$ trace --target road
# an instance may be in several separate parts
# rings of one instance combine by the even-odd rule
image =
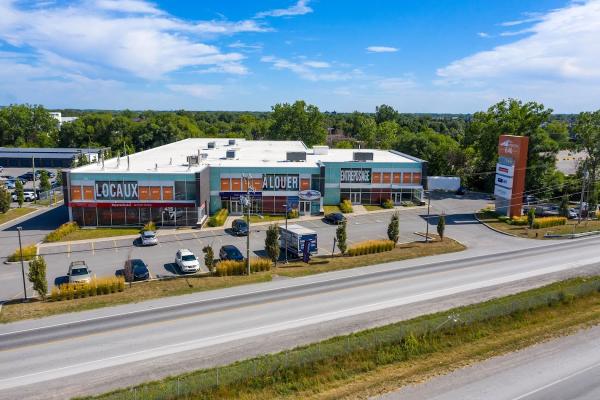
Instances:
[[[444,376],[434,378],[423,384],[407,387],[395,392],[379,397],[380,400],[419,400],[423,399],[436,400],[473,400],[478,399],[501,400],[600,400],[600,325],[575,334],[528,348],[521,351],[490,359]]]
[[[256,285],[232,288],[72,314],[19,322],[0,326],[0,398],[26,397],[31,398],[60,398],[87,392],[94,392],[168,375],[174,372],[213,365],[249,356],[261,351],[274,351],[267,346],[287,337],[286,346],[291,347],[309,341],[371,326],[378,312],[391,315],[396,308],[407,306],[417,308],[418,304],[432,300],[436,303],[448,296],[471,293],[477,290],[511,284],[531,278],[538,284],[549,274],[567,271],[600,263],[600,256],[596,250],[600,240],[589,238],[559,243],[545,243],[542,247],[467,257],[462,253],[448,254],[417,260],[409,260],[300,278],[280,280]],[[351,323],[339,325],[350,318]],[[469,301],[481,301],[476,296]]]
[[[62,245],[40,248],[40,254],[44,256],[48,266],[47,275],[49,287],[64,282],[64,276],[71,261],[83,259],[97,276],[111,276],[121,269],[127,258],[141,258],[147,263],[153,276],[180,275],[173,261],[176,251],[181,248],[189,248],[202,260],[201,248],[210,244],[217,255],[220,247],[225,244],[234,244],[245,253],[246,237],[235,237],[221,230],[201,230],[164,236],[156,247],[138,247],[132,239],[112,239],[100,242],[66,243]],[[432,201],[430,231],[434,233],[438,213],[454,214],[447,218],[447,236],[463,241],[472,249],[498,250],[508,248],[517,248],[537,244],[530,241],[503,237],[503,242],[499,243],[497,234],[476,223],[471,212],[483,207],[487,202],[479,196],[456,198],[452,196],[437,197]],[[60,207],[18,224],[10,224],[0,232],[0,255],[10,255],[18,246],[16,226],[23,225],[23,244],[38,243],[48,233],[67,219],[66,207]],[[387,239],[387,226],[391,215],[390,211],[349,217],[348,228],[348,244],[371,239]],[[400,231],[400,242],[406,242],[423,239],[413,233],[425,231],[426,210],[422,208],[401,210]],[[22,297],[21,274],[19,263],[0,267],[0,301]],[[331,254],[336,226],[327,225],[319,219],[297,223],[317,231],[319,240],[319,254]],[[251,255],[263,255],[266,225],[257,226],[251,230]],[[32,297],[33,291],[28,283],[28,295]]]

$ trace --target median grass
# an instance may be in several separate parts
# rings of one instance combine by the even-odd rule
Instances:
[[[77,228],[63,235],[59,234],[55,234],[56,230],[65,229],[61,226],[47,236],[45,240],[47,242],[62,242],[103,238],[130,235],[137,235],[141,232],[139,227],[123,228]],[[50,236],[51,240],[48,239]]]
[[[268,398],[313,399],[365,398],[433,377],[494,356],[521,349],[532,344],[574,331],[600,322],[600,277],[572,279],[514,295],[451,310],[327,340],[276,354],[262,356],[225,366],[183,374],[89,398],[106,400],[149,399],[264,399]]]
[[[380,253],[355,256],[342,256],[338,253],[332,257],[327,255],[313,257],[308,264],[300,261],[294,261],[287,264],[278,264],[277,268],[273,269],[274,273],[281,276],[294,277],[309,275],[319,273],[365,266],[395,261],[399,261],[421,257],[456,252],[464,250],[465,246],[456,241],[449,238],[444,238],[444,241],[440,241],[438,236],[430,235],[435,238],[428,243],[420,242],[413,242],[398,245],[390,251]]]
[[[23,216],[33,212],[37,210],[35,208],[27,207],[23,207],[21,208],[13,208],[9,210],[5,213],[0,213],[0,224],[2,224],[6,223]]]
[[[98,296],[59,301],[46,301],[32,300],[27,303],[21,303],[20,299],[5,303],[0,312],[0,324],[25,319],[39,318],[64,313],[81,311],[129,303],[134,303],[162,297],[181,295],[208,290],[220,289],[244,284],[271,281],[271,273],[263,272],[250,277],[244,276],[204,277],[190,276],[164,280],[135,283],[131,286],[127,285],[123,291],[102,296]]]
[[[544,239],[545,234],[556,234],[558,235],[596,231],[600,231],[600,220],[582,220],[579,224],[576,219],[566,221],[564,225],[555,226],[536,229],[531,229],[525,225],[510,224],[499,219],[497,215],[493,211],[483,210],[476,215],[483,222],[495,229],[514,235],[525,238],[540,239]]]

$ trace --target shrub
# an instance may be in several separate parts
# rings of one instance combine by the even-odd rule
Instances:
[[[33,245],[24,246],[22,249],[23,253],[23,260],[25,261],[29,261],[35,258],[37,254],[37,249],[35,244],[31,244]],[[20,250],[18,248],[14,253],[9,256],[7,260],[10,262],[17,262],[21,260],[20,256],[21,256]]]
[[[125,289],[125,281],[123,276],[116,277],[94,278],[88,283],[66,283],[52,289],[50,297],[52,301],[58,301],[68,299],[74,299],[106,294],[121,292]]]
[[[28,280],[33,284],[33,288],[39,295],[42,299],[46,299],[47,290],[48,282],[47,284],[46,273],[47,266],[43,256],[37,256],[31,261],[29,263]]]
[[[288,219],[292,219],[300,217],[299,216],[299,210],[297,209],[291,209],[288,213]]]
[[[340,203],[339,207],[342,213],[351,213],[353,212],[353,208],[351,202],[348,200],[344,200]]]
[[[383,209],[390,209],[394,208],[394,204],[392,200],[388,198],[383,201],[381,205]]]
[[[46,242],[56,242],[61,240],[69,234],[76,231],[79,228],[76,222],[68,222],[63,224],[47,235],[44,240]]]
[[[360,242],[350,247],[347,252],[349,256],[355,256],[371,254],[394,250],[395,245],[394,242],[390,240],[370,240],[368,241]]]
[[[234,276],[245,275],[247,270],[246,261],[223,260],[218,263],[216,267],[216,276]],[[271,260],[264,258],[251,258],[250,263],[251,272],[256,272],[269,271],[271,267]]]
[[[536,229],[552,227],[556,226],[565,225],[567,221],[567,218],[563,217],[543,217],[541,218],[536,218],[533,223],[533,228]]]
[[[521,216],[517,217],[513,217],[511,218],[505,217],[505,222],[506,222],[511,225],[522,226],[526,226],[529,224],[528,220],[528,216]]]
[[[142,227],[141,231],[143,232],[148,231],[156,231],[156,226],[155,222],[151,221],[149,221]]]
[[[401,204],[404,207],[413,207],[417,205],[414,202],[410,201],[402,201]]]
[[[226,209],[222,209],[209,218],[208,222],[208,226],[213,227],[223,226],[228,216],[228,210]]]

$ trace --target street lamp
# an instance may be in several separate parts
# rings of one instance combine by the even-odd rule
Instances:
[[[284,238],[285,250],[285,259],[284,263],[288,265],[288,245],[287,241],[288,235],[287,236],[288,222],[288,218],[289,206],[286,202],[283,206],[285,210],[285,224],[286,234]]]
[[[431,195],[429,191],[425,191],[426,195],[427,193],[428,201],[427,213],[426,224],[426,229],[425,242],[428,243],[429,241],[429,235],[428,237],[429,229],[429,225],[430,209],[430,205]]]
[[[17,229],[18,233],[19,245],[20,259],[22,274],[23,287],[24,295],[24,302],[28,301],[27,300],[27,296],[25,278],[24,266],[23,255],[22,246],[21,235],[22,227],[18,225]]]

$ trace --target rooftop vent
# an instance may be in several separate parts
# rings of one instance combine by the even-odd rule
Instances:
[[[327,155],[328,153],[329,147],[327,146],[320,145],[316,146],[313,146],[313,153],[316,155]]]
[[[199,163],[199,157],[195,155],[191,156],[187,156],[187,161],[189,166],[196,165],[200,164]]]
[[[286,161],[291,162],[295,162],[306,161],[306,152],[287,152],[286,155]]]
[[[229,139],[228,143],[231,147],[231,145],[235,145],[236,144],[236,140],[234,139]]]
[[[216,142],[212,141],[214,142],[208,142],[207,146],[209,150],[210,149],[215,149],[216,145]]]
[[[227,150],[226,153],[226,158],[229,159],[235,159],[236,157],[236,150],[232,149],[233,150]]]
[[[373,156],[374,158],[373,152],[354,152],[353,155],[353,161],[373,161]]]

